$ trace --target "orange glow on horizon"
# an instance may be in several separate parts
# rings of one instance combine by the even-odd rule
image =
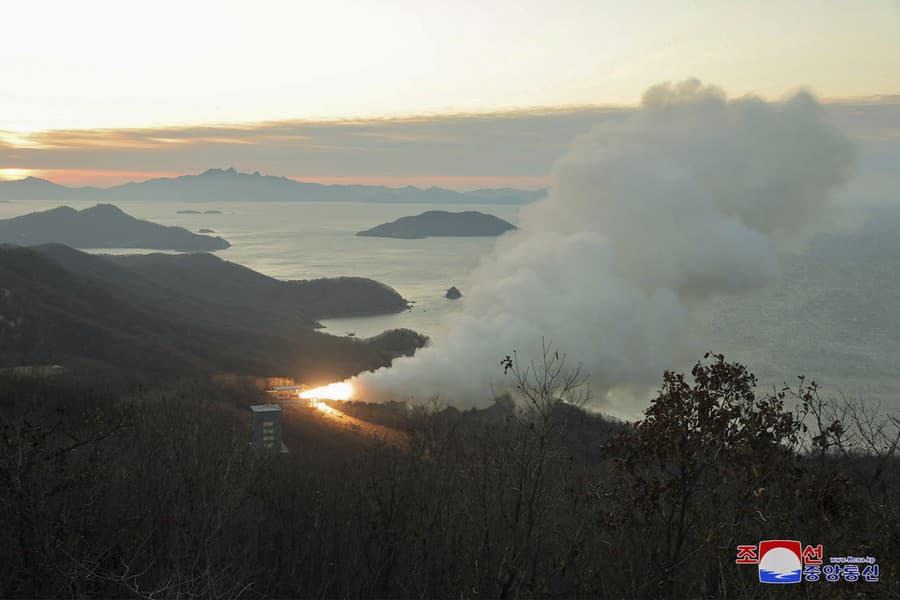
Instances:
[[[31,176],[35,176],[36,171],[24,168],[0,168],[0,181],[13,181],[23,179]]]
[[[86,169],[0,168],[0,181],[10,181],[22,179],[30,176],[49,180],[55,183],[70,186],[111,186],[134,181],[141,181],[161,177],[178,177],[184,173],[163,172],[129,171]]]
[[[289,176],[293,181],[317,183],[327,185],[369,185],[401,188],[407,186],[426,188],[434,186],[457,190],[464,190],[495,187],[504,188],[534,189],[549,186],[549,179],[541,177],[473,176],[390,176],[386,177],[348,176]],[[30,176],[49,180],[55,183],[70,186],[93,186],[106,187],[131,182],[139,182],[155,178],[173,178],[185,175],[196,174],[200,172],[166,172],[87,169],[65,169],[16,167],[14,168],[0,168],[0,181],[10,181],[22,179]]]

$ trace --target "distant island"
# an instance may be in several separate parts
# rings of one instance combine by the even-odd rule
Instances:
[[[198,230],[198,233],[203,234],[211,234],[216,233],[216,231],[208,228],[202,228]]]
[[[201,212],[196,210],[192,210],[188,209],[189,210],[181,210],[177,211],[177,214],[188,214],[197,215],[201,214]]]
[[[356,236],[381,237],[403,239],[416,239],[445,236],[461,237],[472,236],[497,236],[516,227],[515,226],[495,216],[475,211],[454,212],[440,211],[428,211],[419,215],[403,217],[389,223],[382,224],[367,230],[358,232]]]
[[[213,251],[229,248],[231,244],[222,238],[196,234],[180,227],[165,226],[132,217],[113,205],[99,204],[80,211],[64,206],[0,221],[0,242],[26,246],[53,243],[60,243],[76,248],[139,248],[180,251]]]
[[[406,356],[412,355],[416,349],[426,346],[429,341],[428,337],[412,330],[403,328],[386,331],[364,340],[367,343],[377,347],[388,353],[393,357]]]
[[[220,210],[207,210],[203,211],[203,214],[222,214],[222,211]]]
[[[475,204],[488,205],[521,204],[534,201],[543,196],[546,190],[521,190],[509,188],[485,189],[462,192],[435,187],[421,188],[412,186],[394,187],[371,185],[330,185],[299,181],[285,177],[239,172],[233,168],[223,169],[213,168],[196,175],[150,179],[142,182],[132,182],[105,188],[64,186],[45,179],[30,177],[13,181],[0,181],[0,200],[88,201],[109,202],[130,201],[165,202],[276,201],[330,201],[341,202]],[[194,214],[186,211],[177,211],[182,214]]]

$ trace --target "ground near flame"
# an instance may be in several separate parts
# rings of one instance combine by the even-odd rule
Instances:
[[[353,395],[353,386],[347,382],[340,382],[300,392],[299,398],[309,400],[338,400],[345,401],[350,399]]]
[[[298,395],[301,400],[306,400],[309,408],[315,410],[317,415],[332,426],[353,434],[371,437],[394,447],[400,448],[405,447],[407,440],[405,434],[393,428],[363,420],[345,413],[338,408],[329,405],[329,401],[344,401],[352,399],[355,391],[353,385],[348,382],[339,382],[324,386],[299,392]],[[304,403],[288,402],[283,405],[289,410]]]
[[[331,417],[340,419],[346,417],[346,415],[338,410],[333,408],[324,402],[314,401],[314,408],[323,413]]]

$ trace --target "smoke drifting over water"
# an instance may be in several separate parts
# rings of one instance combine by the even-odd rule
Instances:
[[[498,362],[515,349],[525,360],[536,357],[543,336],[586,366],[599,407],[619,413],[632,410],[615,402],[658,384],[664,369],[684,366],[701,351],[691,333],[692,311],[712,295],[743,293],[776,280],[780,273],[772,240],[811,225],[826,211],[829,190],[844,183],[854,156],[850,142],[832,126],[813,97],[803,92],[778,103],[749,97],[729,101],[719,89],[691,81],[648,89],[640,108],[619,121],[605,123],[575,140],[566,156],[556,162],[549,196],[524,210],[519,230],[500,239],[494,251],[474,271],[465,286],[465,310],[450,317],[431,345],[413,357],[396,360],[393,367],[362,375],[355,382],[363,397],[439,398],[462,407],[489,401],[492,384],[496,391],[508,384]]]

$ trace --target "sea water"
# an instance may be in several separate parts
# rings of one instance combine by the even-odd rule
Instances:
[[[900,279],[895,275],[900,261],[900,247],[847,252],[843,249],[872,246],[854,243],[855,237],[862,235],[855,225],[816,239],[816,243],[781,254],[782,280],[761,290],[739,296],[720,297],[706,303],[696,314],[696,336],[702,346],[748,365],[765,387],[795,384],[800,374],[819,381],[826,394],[850,393],[895,412],[900,408],[900,321],[895,313],[900,305]],[[216,255],[282,280],[343,276],[369,277],[389,285],[414,304],[410,310],[393,315],[323,320],[326,333],[367,337],[391,328],[407,327],[429,335],[438,332],[442,317],[465,306],[466,276],[496,243],[493,238],[437,238],[406,240],[355,236],[356,232],[401,217],[436,209],[485,211],[516,224],[520,207],[408,204],[226,202],[216,203],[122,202],[118,206],[133,216],[194,231],[208,227],[233,245]],[[27,201],[0,204],[0,219],[54,207],[59,203]],[[452,300],[443,298],[447,287],[459,286],[464,298]],[[96,250],[101,252],[132,253],[136,250]],[[177,214],[178,210],[196,210],[202,214]],[[68,203],[77,209],[94,203]],[[206,210],[219,210],[222,214],[203,214]],[[864,220],[866,215],[855,215],[857,223]]]

